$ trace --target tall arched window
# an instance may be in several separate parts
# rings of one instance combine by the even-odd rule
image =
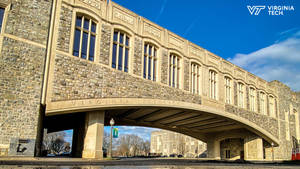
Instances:
[[[156,81],[157,71],[157,47],[149,43],[145,43],[144,46],[144,53],[143,76],[145,79],[149,79],[150,80]]]
[[[2,27],[4,16],[5,9],[0,7],[0,32],[1,34]]]
[[[275,103],[274,98],[273,96],[269,96],[269,112],[271,117],[275,117],[275,112],[274,109],[275,111],[275,106],[274,101]]]
[[[266,105],[265,98],[265,94],[262,92],[260,92],[260,110],[261,114],[265,114],[266,112],[265,108],[266,109],[265,103]]]
[[[87,17],[78,15],[76,18],[75,32],[73,48],[73,55],[79,57],[83,59],[87,59],[91,61],[94,61],[95,50],[96,34],[96,22],[91,19]]]
[[[191,66],[191,81],[192,79],[191,88],[191,92],[195,94],[200,94],[200,79],[201,75],[200,77],[201,72],[200,65],[195,63],[192,63]]]
[[[227,77],[225,77],[225,100],[227,104],[231,104],[231,89],[232,91],[231,86],[231,78]]]
[[[242,108],[244,107],[244,87],[243,83],[240,83],[239,81],[238,86],[238,106]]]
[[[255,98],[256,94],[255,93],[255,89],[252,87],[250,87],[249,94],[249,99],[250,111],[255,111],[255,101],[256,103]]]
[[[169,86],[176,87],[174,88],[179,88],[180,86],[180,68],[181,70],[180,63],[180,57],[174,54],[170,54],[169,59]]]
[[[129,39],[130,41],[129,35],[121,31],[117,30],[114,31],[113,39],[113,43],[112,62],[112,68],[113,68],[126,72],[128,72],[129,52]]]
[[[217,73],[215,71],[211,70],[209,72],[209,78],[210,94],[210,98],[215,99],[217,99]]]

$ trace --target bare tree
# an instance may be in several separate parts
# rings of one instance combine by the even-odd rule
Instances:
[[[65,152],[70,152],[71,146],[70,148],[70,143],[67,143],[65,140],[66,133],[63,131],[59,132],[56,132],[45,134],[43,140],[42,149],[45,153],[43,154],[46,155],[50,153],[53,153],[57,155],[62,153]]]
[[[144,156],[145,154],[145,156],[148,155],[150,152],[150,141],[146,140],[148,141],[143,141],[141,149]]]
[[[150,143],[149,141],[145,141],[141,138],[139,136],[131,134],[131,135],[122,135],[118,141],[118,145],[117,150],[119,154],[119,155],[128,157],[129,156],[134,156],[147,155],[150,151]]]
[[[110,134],[108,132],[104,132],[103,141],[103,148],[107,150],[109,149],[110,143]]]
[[[51,150],[57,155],[63,153],[63,152],[65,149],[65,141],[63,137],[59,137],[55,139],[53,143],[52,141],[51,148]]]
[[[185,137],[183,135],[179,135],[178,148],[178,152],[179,154],[184,156],[186,152],[185,147],[186,146],[185,143]]]

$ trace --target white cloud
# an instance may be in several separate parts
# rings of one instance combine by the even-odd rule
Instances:
[[[278,41],[271,45],[248,54],[242,54],[238,53],[233,57],[228,60],[239,66],[240,66],[256,75],[257,75],[268,81],[278,80],[286,84],[294,90],[299,91],[300,89],[300,31],[294,31],[292,35],[290,30],[280,33],[282,39],[284,36],[284,40]],[[287,33],[289,34],[287,37]]]

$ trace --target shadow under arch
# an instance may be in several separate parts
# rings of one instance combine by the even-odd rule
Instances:
[[[269,143],[273,142],[277,146],[279,142],[278,139],[266,130],[254,123],[246,119],[220,109],[204,105],[179,101],[154,99],[134,98],[109,98],[105,99],[100,99],[78,100],[52,102],[47,105],[46,110],[46,119],[59,115],[68,114],[72,114],[78,112],[84,112],[104,110],[106,111],[106,118],[112,117],[116,118],[117,125],[129,125],[159,128],[177,132],[199,139],[205,142],[208,140],[209,135],[215,132],[220,132],[225,130],[240,129],[246,129],[265,139]],[[108,126],[108,120],[105,120],[107,123]]]

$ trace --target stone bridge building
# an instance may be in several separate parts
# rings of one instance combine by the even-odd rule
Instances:
[[[87,158],[102,158],[103,125],[108,125],[109,119],[113,117],[118,125],[150,126],[186,134],[207,143],[208,157],[218,159],[226,154],[226,158],[243,158],[249,160],[271,159],[272,144],[274,148],[275,159],[290,159],[292,148],[297,146],[300,138],[299,123],[300,93],[291,91],[289,87],[277,81],[268,82],[223,59],[113,2],[101,0],[0,0],[0,8],[0,49],[1,53],[0,60],[0,155],[5,156],[39,156],[44,127],[50,132],[74,128],[72,155]]]

